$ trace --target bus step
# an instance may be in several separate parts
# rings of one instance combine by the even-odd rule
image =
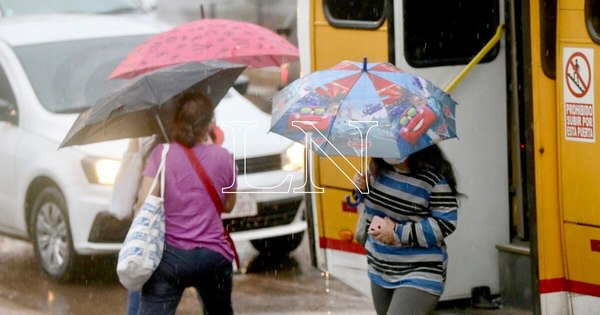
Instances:
[[[499,262],[500,288],[501,302],[503,307],[513,308],[527,310],[532,310],[533,301],[532,300],[532,276],[530,250],[528,244],[497,244],[496,248],[498,251]]]

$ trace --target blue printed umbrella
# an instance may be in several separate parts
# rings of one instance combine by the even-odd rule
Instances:
[[[401,158],[440,141],[456,137],[455,114],[456,102],[441,89],[425,79],[405,72],[389,63],[367,63],[366,58],[363,63],[344,61],[329,69],[315,72],[296,80],[276,95],[273,100],[271,131],[279,134],[298,142],[312,144],[311,148],[321,156],[361,156]]]

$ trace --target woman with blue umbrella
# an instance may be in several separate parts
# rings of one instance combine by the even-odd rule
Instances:
[[[372,158],[370,164],[369,193],[360,195],[364,203],[364,211],[357,226],[365,227],[357,232],[357,238],[365,247],[367,255],[368,271],[374,305],[378,315],[387,314],[428,314],[434,310],[444,289],[448,256],[444,239],[452,233],[456,228],[460,194],[457,190],[453,167],[436,144],[413,153],[404,159],[380,158]],[[362,191],[366,191],[367,182],[363,176],[356,174],[353,182]]]
[[[448,258],[444,239],[455,230],[460,194],[457,190],[452,166],[437,145],[438,142],[456,137],[455,112],[456,102],[442,90],[425,79],[405,72],[389,63],[367,63],[366,59],[361,63],[344,61],[329,69],[314,72],[295,81],[277,94],[273,100],[271,131],[297,141],[309,143],[311,148],[320,156],[371,156],[367,180],[359,173],[354,178],[355,186],[363,193],[357,196],[364,202],[364,211],[357,225],[357,239],[366,249],[374,304],[378,314],[428,314],[434,309],[444,289],[447,262]]]

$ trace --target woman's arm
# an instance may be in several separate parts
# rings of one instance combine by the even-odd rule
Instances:
[[[385,218],[386,223],[381,230],[370,231],[369,234],[373,235],[379,242],[386,244],[396,244],[400,243],[406,245],[425,248],[436,245],[456,229],[458,206],[458,199],[447,184],[446,180],[442,180],[435,185],[430,195],[429,207],[430,215],[417,222],[406,222],[397,223],[388,217]]]
[[[135,207],[135,213],[137,213],[145,201],[146,196],[147,196],[151,186],[153,179],[152,177],[143,176],[142,181],[140,187],[138,191],[137,200]],[[153,193],[152,194],[156,196],[160,196],[160,185],[156,185],[156,186]]]
[[[235,205],[237,195],[234,190],[233,193],[225,193],[225,199],[223,208],[223,212],[228,213],[230,213],[233,209]]]
[[[395,226],[395,238],[404,244],[420,247],[428,247],[433,246],[451,234],[456,229],[458,210],[458,199],[451,190],[445,179],[442,179],[433,189],[430,195],[429,209],[431,215],[418,222],[404,222]]]

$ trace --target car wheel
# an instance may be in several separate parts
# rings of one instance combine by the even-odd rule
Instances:
[[[56,187],[46,187],[40,193],[34,201],[31,223],[32,239],[36,257],[43,271],[53,279],[61,282],[70,280],[75,264],[76,256],[72,244],[72,238],[68,220],[67,209],[65,200],[61,192]]]
[[[262,254],[280,255],[287,254],[296,249],[301,243],[303,238],[304,232],[299,233],[270,238],[257,240],[252,240],[251,243],[255,249],[259,251]]]

